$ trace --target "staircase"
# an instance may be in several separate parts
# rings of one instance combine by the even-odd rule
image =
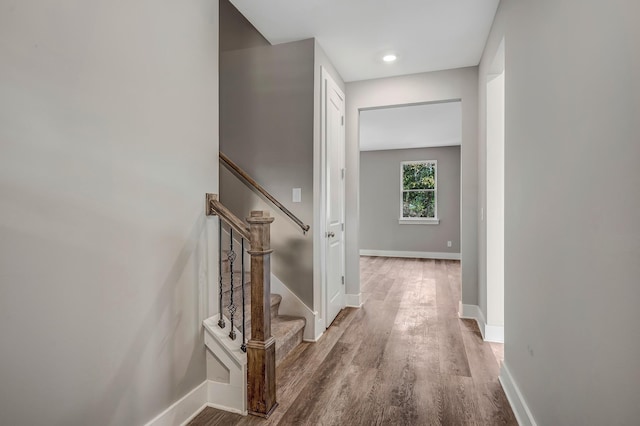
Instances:
[[[221,203],[215,194],[206,194],[206,215],[218,217],[218,286],[212,293],[215,298],[215,314],[204,321],[206,353],[207,357],[208,401],[211,406],[243,414],[251,414],[267,418],[277,408],[275,374],[276,366],[281,363],[292,350],[302,342],[306,323],[306,318],[278,314],[283,296],[271,293],[270,253],[270,226],[274,219],[265,211],[253,211],[246,221],[238,218]]]
[[[306,320],[305,318],[285,315],[279,315],[279,308],[282,296],[278,294],[270,293],[271,332],[275,340],[276,366],[298,345],[302,342]],[[246,275],[244,306],[245,316],[245,331],[248,340],[251,336],[251,307],[250,298],[251,290],[250,275],[248,272]],[[230,278],[230,273],[228,270],[228,260],[222,261],[226,266],[227,271],[223,271],[223,286],[226,290],[223,293],[222,301],[224,306],[229,306],[231,297]],[[242,285],[234,285],[234,299],[237,303],[241,303],[242,297]],[[233,273],[237,278],[242,273],[239,269]],[[241,333],[241,321],[237,321],[236,323]]]

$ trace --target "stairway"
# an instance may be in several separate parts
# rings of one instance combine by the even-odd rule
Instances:
[[[306,320],[302,317],[283,315],[279,314],[280,303],[282,299],[281,295],[272,293],[270,298],[271,324],[271,331],[276,343],[276,366],[298,345],[302,342]],[[250,296],[251,290],[250,273],[246,273],[245,296],[245,323],[247,342],[250,338],[251,334],[251,313]],[[238,308],[234,322],[240,333],[238,333],[238,339],[242,338],[241,332],[242,312],[240,308],[242,301],[241,285],[237,283],[234,287],[234,303]],[[225,308],[229,305],[231,292],[230,285],[230,273],[224,267],[223,272],[223,288],[227,290],[223,292],[223,306],[227,319],[229,315]],[[239,280],[241,273],[240,271],[234,271],[234,284]]]

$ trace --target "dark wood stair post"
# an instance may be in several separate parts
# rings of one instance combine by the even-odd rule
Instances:
[[[268,418],[278,405],[276,401],[275,364],[276,359],[275,350],[275,340],[271,334],[270,289],[270,235],[270,225],[274,220],[267,211],[252,211],[247,221],[250,225],[250,242],[251,248],[248,252],[251,257],[251,338],[247,344],[248,370],[247,374],[248,398],[248,410],[250,414]]]

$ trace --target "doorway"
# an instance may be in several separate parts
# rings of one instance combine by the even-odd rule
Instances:
[[[345,130],[344,122],[345,108],[345,95],[323,67],[322,72],[322,103],[321,107],[322,149],[322,230],[321,237],[325,240],[321,247],[321,262],[323,274],[322,282],[323,292],[324,326],[328,328],[345,304],[345,241],[344,237],[345,203]]]
[[[360,228],[359,249],[361,255],[373,256],[461,260],[461,193],[462,102],[458,99],[442,101],[379,107],[360,110],[359,123],[360,174]]]

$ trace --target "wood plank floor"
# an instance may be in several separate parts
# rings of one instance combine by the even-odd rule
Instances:
[[[361,257],[361,280],[364,306],[360,309],[347,308],[340,313],[332,325],[317,343],[302,343],[277,368],[277,390],[279,407],[268,420],[206,408],[191,422],[190,426],[237,425],[508,425],[518,425],[497,378],[502,354],[501,345],[485,343],[474,321],[457,318],[457,306],[460,295],[460,261]]]

